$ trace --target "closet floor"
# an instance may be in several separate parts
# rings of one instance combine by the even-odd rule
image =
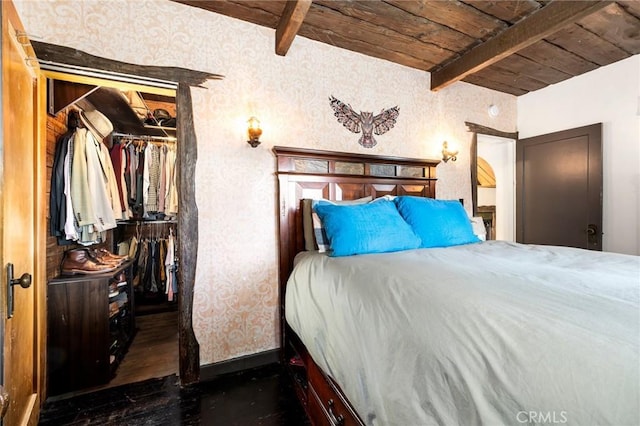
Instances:
[[[48,398],[48,401],[57,401],[84,394],[133,383],[144,381],[149,379],[175,375],[177,380],[179,367],[178,324],[178,311],[173,311],[154,314],[135,316],[137,332],[128,350],[116,371],[115,377],[107,384]]]
[[[178,305],[177,301],[172,302],[154,303],[149,303],[141,302],[136,299],[135,310],[136,316],[143,316],[166,312],[178,312]]]
[[[138,382],[152,378],[157,378],[177,374],[179,366],[178,325],[178,311],[137,316],[135,317],[137,332],[127,353],[116,371],[116,376],[104,388],[117,386],[130,383]]]

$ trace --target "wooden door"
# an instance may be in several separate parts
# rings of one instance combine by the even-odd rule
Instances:
[[[516,146],[516,224],[517,241],[524,243],[566,246],[602,251],[602,146],[601,142],[602,124],[593,125],[519,140]]]
[[[36,256],[37,246],[36,231],[39,221],[35,214],[38,201],[37,191],[39,190],[37,166],[39,151],[36,107],[39,99],[37,90],[38,76],[37,63],[33,58],[29,43],[14,6],[10,1],[2,1],[2,139],[0,143],[2,159],[0,175],[1,235],[0,259],[2,264],[0,302],[4,330],[3,371],[2,377],[4,390],[9,396],[9,406],[2,423],[6,425],[37,424],[40,403],[39,394],[40,382],[39,367],[40,347],[38,343],[39,322],[37,288],[43,287],[35,279],[27,289],[19,285],[9,286],[7,273],[8,265],[12,263],[16,279],[26,273],[25,278],[37,273]],[[7,306],[13,292],[13,313]]]

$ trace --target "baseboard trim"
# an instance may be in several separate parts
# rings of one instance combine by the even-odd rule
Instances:
[[[220,376],[228,374],[276,363],[280,362],[280,349],[274,349],[227,360],[217,363],[200,366],[200,381],[210,381]]]

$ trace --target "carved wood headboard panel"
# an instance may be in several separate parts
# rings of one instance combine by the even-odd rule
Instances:
[[[279,268],[281,337],[284,337],[284,295],[287,281],[291,272],[295,255],[304,250],[304,241],[301,208],[301,200],[305,198],[337,200],[348,200],[370,196],[377,198],[386,195],[410,195],[434,198],[436,181],[435,172],[439,160],[431,160],[393,157],[282,147],[275,146],[273,150],[277,158],[277,166],[279,210]]]

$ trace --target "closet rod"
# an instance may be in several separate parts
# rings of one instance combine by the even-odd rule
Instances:
[[[118,137],[123,137],[135,139],[147,140],[151,140],[171,142],[176,142],[178,138],[171,136],[160,136],[140,135],[136,135],[124,133],[117,132],[113,132],[112,135]]]
[[[121,220],[117,221],[118,226],[119,225],[134,225],[157,224],[177,224],[177,220],[173,219],[166,219],[164,220]]]

